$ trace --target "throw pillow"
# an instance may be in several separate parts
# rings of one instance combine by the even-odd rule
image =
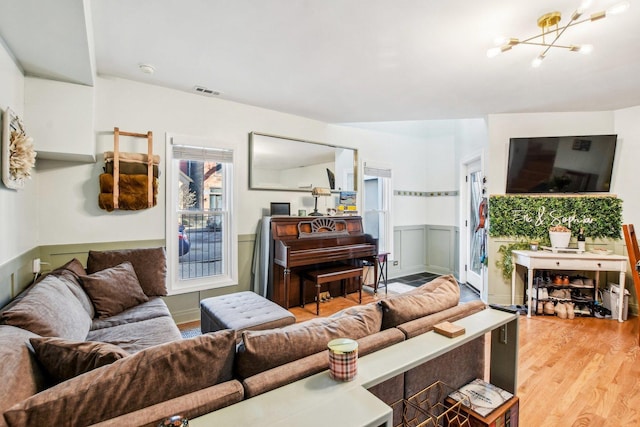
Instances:
[[[98,318],[106,318],[122,312],[127,309],[147,301],[148,299],[141,287],[135,272],[131,263],[125,262],[114,267],[99,271],[88,276],[82,276],[81,281],[84,288],[94,305]]]
[[[384,299],[379,302],[383,312],[382,329],[386,329],[400,325],[409,321],[435,313],[459,304],[460,292],[459,286],[455,278],[451,275],[441,276],[407,293],[393,296]]]
[[[91,327],[92,319],[80,302],[61,279],[53,275],[47,275],[44,279],[36,284],[8,309],[2,312],[1,316],[4,323],[22,328],[44,337],[58,337],[80,341],[85,339]]]
[[[336,317],[322,318],[315,319],[282,328],[262,331],[242,331],[242,346],[236,357],[237,374],[243,379],[259,373],[324,350],[331,339],[347,337],[355,340],[379,332],[381,323],[381,311],[376,305],[366,305],[351,313],[345,312]]]
[[[158,248],[147,248],[123,250],[99,251],[90,251],[88,256],[87,265],[87,273],[92,274],[101,270],[115,266],[127,261],[131,262],[138,278],[141,286],[147,296],[167,296],[166,281],[166,255],[163,247]]]
[[[64,381],[102,366],[110,364],[129,355],[126,351],[113,344],[91,341],[72,341],[59,338],[31,338],[30,342],[38,360],[55,384]]]
[[[56,385],[25,400],[5,411],[3,415],[9,426],[42,425],[60,425],[71,426],[90,425],[182,396],[232,379],[232,368],[235,349],[235,331],[223,330],[189,339],[185,339],[151,347],[139,352]]]

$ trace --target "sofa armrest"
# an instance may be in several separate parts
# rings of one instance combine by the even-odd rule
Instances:
[[[452,322],[486,309],[486,304],[480,300],[476,300],[458,305],[433,314],[410,321],[397,326],[405,335],[407,339],[420,335],[433,329],[434,325],[446,321]]]
[[[245,397],[250,398],[315,374],[324,370],[328,369],[328,351],[323,351],[260,373],[247,378],[242,382],[245,389]],[[358,340],[358,353],[360,357],[399,342],[404,341],[404,334],[397,329],[392,328],[362,338]]]
[[[191,419],[244,400],[244,393],[241,383],[236,380],[231,380],[157,404],[95,424],[96,427],[117,427],[128,425],[156,427],[160,421],[174,415],[179,415]]]

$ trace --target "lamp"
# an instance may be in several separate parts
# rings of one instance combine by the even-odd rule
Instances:
[[[563,45],[557,44],[558,40],[568,28],[583,23],[596,21],[611,15],[617,14],[626,10],[630,5],[628,1],[625,1],[612,6],[606,10],[593,13],[586,18],[580,19],[584,12],[590,5],[593,0],[583,0],[579,8],[572,14],[569,22],[563,26],[558,26],[561,19],[561,13],[557,11],[547,13],[538,18],[537,23],[541,30],[540,34],[523,39],[513,38],[497,41],[498,47],[487,50],[487,56],[491,58],[512,49],[515,45],[531,45],[544,47],[544,49],[532,62],[532,67],[539,67],[549,51],[553,47],[566,49],[572,52],[578,52],[588,54],[593,50],[592,45]],[[553,40],[547,41],[547,36]]]
[[[321,187],[316,187],[312,188],[312,195],[315,199],[315,202],[314,211],[308,215],[313,216],[323,216],[323,214],[319,212],[317,208],[318,202],[318,197],[323,196],[328,196],[332,195],[330,189]]]

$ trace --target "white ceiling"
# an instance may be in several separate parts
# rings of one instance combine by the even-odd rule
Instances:
[[[551,51],[540,68],[533,69],[530,64],[541,50],[534,46],[519,46],[491,60],[485,56],[497,35],[523,38],[538,33],[537,18],[548,11],[560,10],[566,22],[581,0],[446,0],[55,0],[0,0],[0,35],[26,74],[92,85],[94,74],[116,76],[191,92],[196,84],[222,93],[221,98],[334,123],[448,119],[480,117],[492,113],[614,110],[640,104],[640,3],[634,0],[626,13],[568,29],[560,40],[567,44],[591,43],[595,50],[588,56],[557,49]],[[587,13],[607,8],[620,0],[595,0]],[[138,68],[143,62],[157,68],[154,75],[143,74]]]

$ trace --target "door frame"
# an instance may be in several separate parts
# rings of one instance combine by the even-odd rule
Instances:
[[[460,180],[460,193],[459,216],[460,220],[459,227],[460,231],[459,236],[459,274],[461,283],[467,283],[467,271],[464,266],[469,265],[469,235],[468,224],[470,224],[469,207],[470,199],[469,186],[466,178],[471,165],[479,163],[481,175],[485,178],[486,174],[484,149],[461,160],[459,172]],[[487,274],[487,268],[483,264],[480,276],[481,285],[480,288],[480,297],[486,303],[488,299]]]

